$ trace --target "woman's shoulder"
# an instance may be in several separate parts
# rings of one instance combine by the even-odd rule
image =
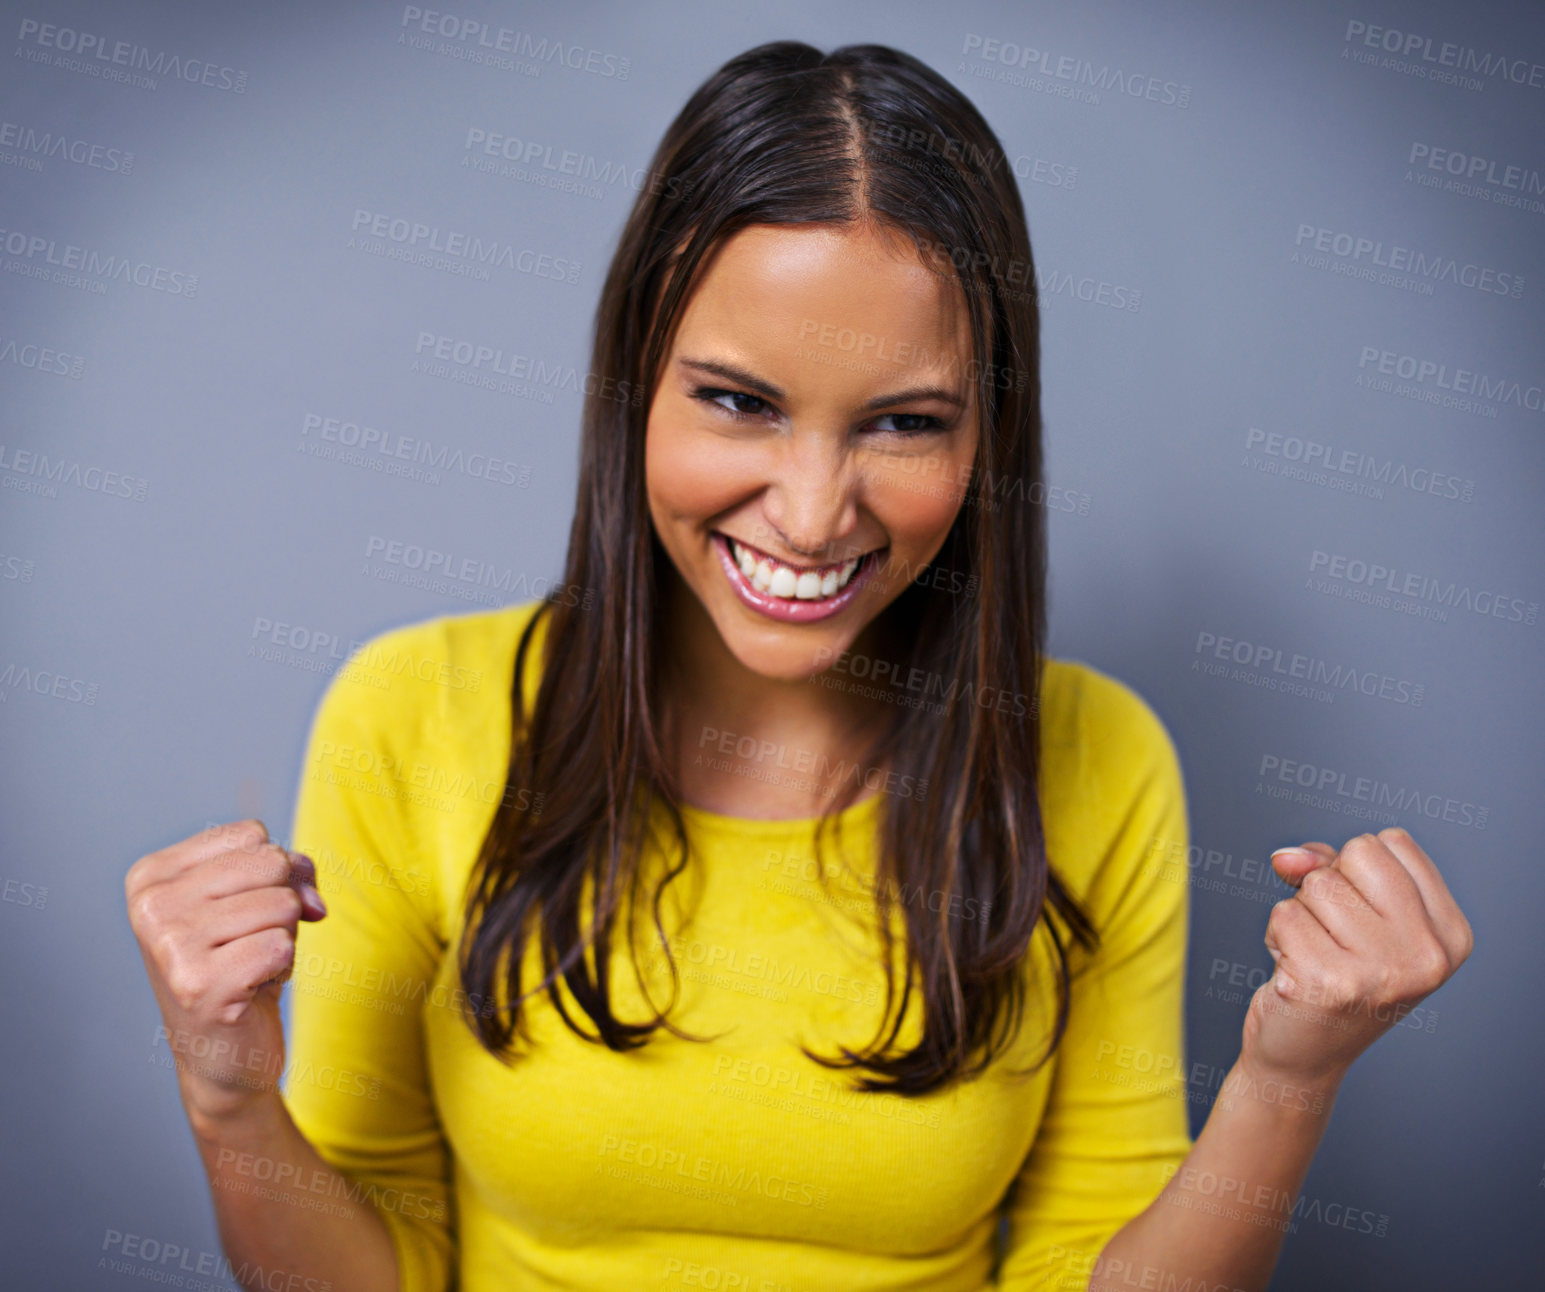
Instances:
[[[1046,656],[1043,661],[1040,706],[1043,743],[1054,749],[1078,748],[1107,765],[1138,764],[1174,754],[1173,737],[1151,703],[1134,686],[1083,660]]]
[[[442,939],[449,937],[448,906],[441,895],[456,892],[505,785],[513,661],[520,637],[542,602],[535,599],[492,609],[437,615],[395,625],[358,639],[327,687],[314,716],[308,747],[305,827],[320,839],[345,820],[370,818],[372,836],[413,884],[402,884]],[[388,900],[388,893],[366,884],[365,899]]]
[[[1186,800],[1180,760],[1173,737],[1151,702],[1134,686],[1085,661],[1048,657],[1041,678],[1041,791],[1048,844],[1061,863],[1063,876],[1081,893],[1113,883],[1123,888],[1126,877],[1111,872],[1132,870],[1154,851],[1185,844]]]
[[[489,694],[507,697],[514,657],[521,634],[542,603],[541,597],[492,609],[446,613],[406,622],[371,633],[356,643],[330,688],[326,703],[333,707],[362,707],[400,729],[404,721],[417,717],[429,724],[453,720],[461,709],[485,708]],[[538,639],[544,634],[545,622],[538,627]]]
[[[447,657],[441,662],[458,664],[465,668],[492,662],[513,650],[521,632],[543,603],[541,597],[489,609],[450,612],[411,621],[382,630],[365,638],[360,646],[366,658],[360,662],[373,667],[377,661],[367,658],[393,652],[399,656],[405,652],[434,653]]]

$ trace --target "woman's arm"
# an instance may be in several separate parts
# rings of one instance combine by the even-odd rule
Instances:
[[[398,1276],[392,1238],[374,1206],[366,1200],[349,1202],[357,1187],[321,1158],[294,1123],[276,1091],[235,1112],[208,1117],[190,1109],[189,1118],[209,1182],[223,1248],[237,1283],[253,1291],[282,1287],[300,1292],[397,1292]]]
[[[317,1194],[330,1199],[347,1193],[291,1120],[277,1085],[287,1057],[278,1007],[282,981],[293,969],[298,924],[325,918],[311,859],[293,856],[270,840],[261,821],[248,820],[204,831],[137,860],[124,880],[129,915],[163,1019],[162,1033],[173,1055],[181,1098],[210,1180],[218,1221],[235,1278],[243,1287],[317,1292],[344,1287],[394,1292],[398,1281],[390,1235],[370,1206],[333,1205],[315,1209]]]
[[[1051,1062],[1043,1105],[1026,1092],[1023,1115],[1034,1124],[1034,1139],[1005,1200],[1006,1234],[994,1292],[1072,1292],[1085,1288],[1103,1248],[1154,1200],[1194,1147],[1187,1114],[1191,1100],[1216,1082],[1191,1079],[1184,1061],[1184,1001],[1190,896],[1189,836],[1184,782],[1177,752],[1157,714],[1130,688],[1088,666],[1058,663],[1049,673],[1043,733],[1046,775],[1041,789],[1047,849],[1101,934],[1097,952],[1072,949],[1067,1028]],[[1050,1020],[1056,962],[1039,930],[1026,956],[1025,979],[1044,999],[1036,1017]]]
[[[408,769],[441,767],[439,752],[424,743],[439,696],[437,686],[387,672],[394,660],[443,660],[446,648],[433,622],[378,634],[329,683],[312,722],[295,805],[293,852],[270,840],[256,819],[209,831],[138,860],[125,881],[129,911],[161,1010],[186,1112],[204,1166],[232,1274],[244,1286],[269,1292],[442,1292],[454,1283],[456,1246],[451,1165],[429,1080],[423,1012],[442,953],[433,869],[439,850],[419,821]],[[293,992],[289,1042],[280,1019],[279,1001],[286,980]]]
[[[1122,1228],[1101,1253],[1090,1274],[1087,1292],[1129,1292],[1132,1287],[1163,1287],[1193,1278],[1192,1286],[1219,1287],[1248,1292],[1266,1288],[1276,1264],[1300,1188],[1329,1120],[1340,1078],[1306,1086],[1254,1073],[1242,1055],[1229,1073],[1191,1152],[1152,1204]]]
[[[419,777],[442,775],[451,762],[437,744],[445,687],[396,667],[392,661],[450,661],[451,649],[440,621],[426,621],[376,635],[358,649],[325,690],[311,728],[295,801],[292,844],[315,860],[330,914],[300,931],[293,977],[284,1113],[334,1176],[303,1175],[292,1192],[297,1216],[318,1208],[374,1209],[395,1251],[394,1292],[444,1292],[456,1282],[457,1238],[452,1161],[430,1077],[426,1013],[457,1008],[456,993],[439,994],[434,984],[445,955],[436,869],[456,813],[487,811],[479,796],[447,800],[418,793]],[[369,1217],[354,1224],[372,1231]]]
[[[1340,853],[1320,842],[1274,855],[1275,868],[1299,893],[1274,907],[1265,938],[1277,970],[1252,998],[1244,1029],[1244,1045],[1192,1150],[1154,1202],[1109,1240],[1090,1274],[1088,1292],[1150,1285],[1135,1276],[1148,1270],[1179,1273],[1242,1292],[1258,1292],[1269,1283],[1301,1184],[1327,1124],[1340,1080],[1359,1053],[1455,972],[1473,950],[1473,932],[1430,859],[1405,830],[1395,827],[1351,839]]]

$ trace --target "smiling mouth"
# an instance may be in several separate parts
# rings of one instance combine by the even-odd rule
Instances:
[[[876,549],[845,561],[825,565],[797,566],[788,564],[726,534],[719,534],[727,543],[732,558],[747,580],[756,591],[769,596],[791,601],[822,601],[835,596],[848,586],[861,566],[877,557],[884,549]]]

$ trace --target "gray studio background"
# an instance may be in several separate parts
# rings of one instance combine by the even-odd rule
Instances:
[[[1049,480],[1073,506],[1052,511],[1052,651],[1111,671],[1148,697],[1174,734],[1186,771],[1194,845],[1187,1054],[1200,1073],[1232,1062],[1276,882],[1259,876],[1271,848],[1405,823],[1439,864],[1478,933],[1471,963],[1355,1065],[1304,1191],[1313,1204],[1288,1242],[1273,1288],[1386,1290],[1527,1285],[1545,1264],[1541,1009],[1541,535],[1545,290],[1545,17],[1526,5],[1187,2],[544,6],[459,0],[435,12],[513,30],[572,61],[476,62],[476,41],[426,35],[399,4],[47,4],[0,5],[0,616],[0,831],[0,968],[4,974],[2,1284],[35,1289],[121,1289],[161,1277],[157,1261],[123,1260],[114,1233],[217,1253],[211,1206],[123,904],[122,875],[135,858],[213,822],[256,813],[286,839],[304,735],[341,643],[417,619],[527,599],[558,575],[573,496],[580,397],[560,374],[585,371],[592,311],[638,171],[689,92],[727,57],[770,38],[898,44],[962,87],[1016,157],[1042,283]],[[480,277],[391,257],[404,244],[357,227],[362,213],[508,243],[520,267]],[[351,461],[327,419],[514,464],[504,477],[388,475],[379,451]],[[509,593],[452,577],[429,583],[385,553],[397,542],[484,562]],[[1282,688],[1300,655],[1358,684]],[[523,166],[466,147],[472,130],[519,139]],[[1423,808],[1361,817],[1360,783]],[[616,183],[553,183],[565,151]],[[464,359],[479,346],[545,375],[512,377]]]

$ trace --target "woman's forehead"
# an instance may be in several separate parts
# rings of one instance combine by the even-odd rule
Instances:
[[[965,297],[954,277],[926,264],[910,238],[896,230],[864,225],[754,225],[737,231],[718,246],[700,274],[683,319],[683,330],[765,336],[768,340],[807,345],[812,339],[853,332],[872,338],[869,348],[952,352],[970,345],[970,322]]]

